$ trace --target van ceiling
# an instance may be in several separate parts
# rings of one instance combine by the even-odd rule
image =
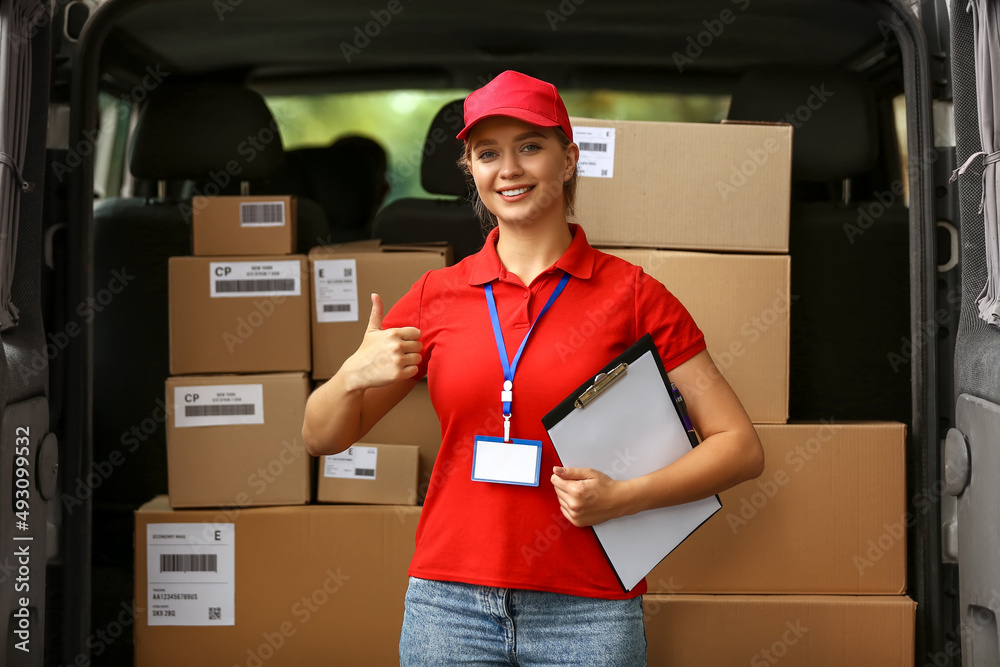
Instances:
[[[395,87],[406,82],[435,87],[471,88],[482,84],[481,78],[510,67],[549,77],[563,85],[595,86],[614,82],[623,87],[676,86],[679,72],[677,54],[692,59],[679,61],[688,80],[715,76],[728,78],[756,65],[814,65],[855,66],[886,49],[885,24],[864,3],[841,0],[514,0],[490,3],[423,0],[174,0],[141,4],[132,0],[111,0],[108,5],[135,4],[118,24],[122,40],[142,45],[148,57],[158,57],[188,77],[236,76],[259,82],[315,78],[337,87]]]

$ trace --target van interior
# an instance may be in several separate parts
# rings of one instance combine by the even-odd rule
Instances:
[[[950,206],[950,193],[911,193],[907,148],[929,123],[922,110],[946,85],[932,76],[932,90],[917,87],[914,61],[943,67],[943,54],[915,52],[913,36],[920,27],[907,3],[830,0],[616,0],[551,0],[547,2],[459,3],[445,0],[329,1],[319,0],[110,0],[100,4],[73,3],[63,10],[51,75],[53,109],[69,109],[69,137],[98,127],[92,162],[78,160],[86,146],[56,141],[45,194],[49,245],[43,306],[47,330],[62,330],[65,304],[77,288],[103,289],[114,271],[136,267],[134,285],[94,315],[89,368],[73,370],[52,359],[51,376],[76,378],[51,384],[52,425],[60,438],[63,475],[75,475],[125,446],[130,455],[79,501],[61,506],[61,562],[49,577],[48,650],[54,657],[108,623],[132,596],[134,509],[167,488],[165,430],[156,423],[168,373],[167,257],[191,254],[190,205],[195,194],[293,194],[299,197],[299,253],[317,245],[372,238],[390,242],[449,241],[458,259],[478,251],[485,233],[468,199],[469,185],[456,164],[462,146],[454,137],[464,95],[509,68],[555,83],[574,116],[682,122],[764,121],[792,123],[791,290],[790,419],[895,420],[910,426],[909,461],[917,467],[921,439],[947,431],[948,419],[914,431],[914,408],[928,401],[955,402],[927,386],[914,387],[910,362],[899,343],[910,335],[912,226],[920,221],[910,201],[935,196]],[[911,539],[908,592],[918,603],[918,643],[930,641],[931,628],[956,625],[926,603],[958,579],[953,567],[927,564],[928,545]],[[132,664],[131,641],[109,644],[100,664]],[[67,414],[81,415],[90,438],[69,449]],[[80,382],[89,383],[90,411],[72,409]],[[910,3],[925,12],[944,11],[943,3]],[[951,252],[943,233],[938,254]],[[926,474],[914,466],[909,479]]]

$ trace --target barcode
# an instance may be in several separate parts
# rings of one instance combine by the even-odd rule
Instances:
[[[350,312],[352,309],[352,304],[323,304],[323,312]]]
[[[375,477],[375,468],[355,468],[354,472],[355,476],[360,477]]]
[[[241,225],[282,225],[285,223],[284,208],[284,204],[280,202],[276,203],[241,203],[240,212],[240,219]]]
[[[353,268],[351,267],[345,267],[344,270],[344,274],[343,272],[344,277],[352,277],[353,275]]]
[[[583,151],[588,151],[607,152],[607,144],[603,143],[581,142],[579,145],[579,149]]]
[[[216,292],[221,293],[244,292],[264,292],[293,291],[295,288],[295,281],[291,278],[286,279],[257,279],[235,280],[219,280],[215,281]]]
[[[191,417],[219,416],[240,415],[255,415],[255,404],[250,404],[220,405],[203,405],[185,406],[185,417]]]
[[[208,620],[221,620],[221,607],[208,607]]]
[[[217,572],[217,554],[160,554],[160,572]]]

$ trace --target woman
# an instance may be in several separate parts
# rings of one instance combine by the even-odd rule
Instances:
[[[763,451],[744,409],[711,360],[701,333],[684,308],[662,285],[631,264],[590,248],[582,228],[570,223],[579,153],[563,102],[553,85],[509,70],[466,98],[463,163],[474,180],[482,214],[495,224],[482,251],[452,267],[426,273],[383,319],[381,299],[373,294],[369,328],[358,351],[309,400],[302,434],[312,455],[340,452],[358,440],[425,375],[442,425],[442,442],[419,523],[400,645],[402,665],[465,664],[644,665],[646,649],[641,602],[646,583],[623,592],[589,526],[631,513],[705,498],[761,473]],[[645,333],[651,332],[671,378],[685,396],[702,444],[673,464],[636,479],[617,481],[593,469],[561,468],[541,423],[542,415]],[[538,442],[543,473],[537,487],[472,480],[472,452],[487,445],[484,438]],[[596,323],[587,339],[579,331],[583,322]],[[516,367],[512,360],[528,335]]]

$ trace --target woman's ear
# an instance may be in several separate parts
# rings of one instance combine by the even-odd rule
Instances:
[[[576,144],[571,142],[566,149],[566,168],[564,176],[564,182],[568,182],[572,177],[575,172],[579,158],[579,148]]]

